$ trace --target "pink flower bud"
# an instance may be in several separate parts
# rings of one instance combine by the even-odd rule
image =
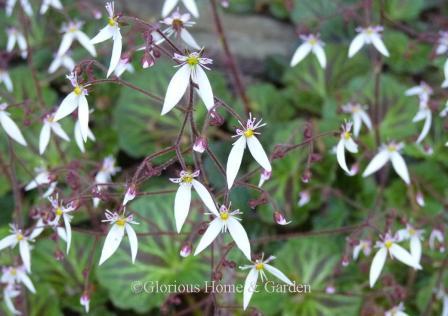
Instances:
[[[199,136],[201,137],[197,137],[195,141],[193,146],[193,150],[199,153],[203,153],[206,149],[208,147],[208,143],[205,137]]]
[[[272,174],[272,172],[270,171],[263,170],[260,175],[260,178],[258,186],[261,187],[264,183],[266,181],[270,179]]]
[[[126,204],[134,199],[137,193],[136,187],[135,184],[130,184],[125,194],[125,196],[123,202],[123,206],[127,205]]]
[[[191,245],[188,243],[186,244],[184,244],[181,248],[180,252],[180,256],[185,257],[183,258],[190,256],[192,249]]]
[[[149,53],[145,51],[145,52],[141,60],[142,67],[145,69],[146,69],[150,67],[154,66],[155,62],[155,60],[153,56]]]
[[[328,285],[325,290],[327,294],[334,294],[336,290],[334,286],[332,285]]]
[[[349,265],[349,260],[347,256],[345,255],[342,260],[341,263],[342,266],[345,267]]]
[[[310,192],[308,190],[304,190],[299,193],[299,197],[298,206],[301,207],[309,203],[310,199]]]
[[[301,178],[303,183],[307,183],[311,180],[312,176],[311,170],[307,169],[303,172],[303,174]]]
[[[287,225],[291,223],[291,221],[286,221],[286,219],[284,215],[281,212],[275,211],[273,215],[274,219],[274,221],[279,225],[283,225],[281,226]]]
[[[90,297],[88,293],[86,292],[84,292],[81,297],[80,299],[80,303],[83,307],[84,306],[86,313],[90,312],[89,311],[90,303]]]

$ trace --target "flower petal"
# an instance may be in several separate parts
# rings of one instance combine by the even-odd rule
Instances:
[[[28,273],[31,272],[30,250],[30,248],[27,240],[23,240],[19,242],[19,250],[20,254],[23,264],[28,272]]]
[[[420,262],[422,251],[422,247],[420,239],[418,236],[413,236],[410,240],[410,252],[412,256],[416,261],[418,263]]]
[[[63,218],[65,227],[66,234],[67,240],[66,238],[67,248],[67,254],[69,253],[71,242],[71,238],[72,234],[70,222],[71,220],[71,216],[67,214],[63,214]]]
[[[105,240],[102,251],[99,263],[99,265],[103,264],[110,256],[112,256],[119,247],[124,235],[125,231],[124,227],[116,224],[113,224],[108,233]]]
[[[269,159],[264,150],[260,142],[259,141],[256,136],[252,136],[247,138],[247,143],[249,150],[253,157],[267,172],[271,172],[272,168]]]
[[[402,247],[397,244],[394,243],[389,249],[390,253],[392,257],[409,266],[413,268],[419,270],[423,268],[420,265],[412,255],[406,250]]]
[[[254,268],[252,268],[249,272],[245,280],[243,296],[243,306],[244,310],[246,310],[253,294],[256,290],[256,286],[258,278],[259,272]]]
[[[290,66],[293,67],[303,60],[311,51],[312,50],[312,46],[309,43],[305,42],[298,47],[294,54],[290,63]]]
[[[87,98],[83,95],[80,95],[79,98],[78,115],[78,119],[80,123],[80,132],[85,143],[87,140],[89,128],[88,123],[89,125],[89,110]]]
[[[356,36],[355,37],[352,41],[349,48],[348,57],[351,58],[364,46],[365,42],[365,38],[364,34],[361,33]]]
[[[172,110],[178,103],[181,99],[185,93],[190,81],[191,71],[191,65],[186,64],[179,69],[174,75],[171,80],[168,86],[161,114],[162,116]]]
[[[192,15],[197,18],[199,15],[198,9],[196,5],[195,0],[182,0],[185,6]]]
[[[410,183],[410,179],[407,167],[405,162],[402,156],[397,152],[393,152],[391,155],[391,159],[393,167],[397,174],[403,179],[405,183],[409,185]]]
[[[270,265],[265,263],[264,266],[265,269],[279,279],[289,285],[293,285],[292,281],[282,272],[278,269]]]
[[[75,140],[81,152],[85,153],[85,148],[83,139],[82,138],[81,129],[79,121],[79,119],[75,124],[74,134],[75,138]]]
[[[238,220],[231,216],[230,215],[227,221],[227,226],[230,234],[238,247],[241,250],[248,260],[251,260],[251,249],[249,239],[246,232],[244,228]]]
[[[56,56],[50,65],[48,71],[51,74],[55,72],[61,65],[62,62],[61,57],[57,56]]]
[[[387,248],[383,247],[379,249],[379,250],[375,255],[373,259],[371,264],[369,277],[370,287],[372,288],[380,275],[385,263],[387,256]]]
[[[9,116],[9,114],[3,111],[0,111],[0,123],[2,126],[5,132],[14,140],[20,144],[27,147],[27,143],[22,134],[20,130],[16,124]]]
[[[373,34],[372,33],[371,38],[372,43],[379,52],[383,55],[387,57],[389,57],[389,53],[384,43],[379,34]]]
[[[4,73],[2,79],[5,86],[8,91],[11,92],[13,91],[13,84],[9,74],[8,73]]]
[[[180,184],[175,197],[174,209],[175,211],[175,219],[177,232],[180,233],[182,227],[188,215],[189,210],[191,201],[191,185],[186,185]]]
[[[197,50],[200,50],[201,48],[191,34],[184,28],[182,28],[180,32],[180,36],[185,43],[191,47]]]
[[[138,241],[137,236],[133,228],[130,224],[126,224],[125,226],[126,232],[128,236],[131,252],[131,254],[132,262],[135,263],[136,258],[138,250]]]
[[[317,58],[322,68],[325,69],[326,67],[326,57],[323,47],[319,45],[315,45],[313,48],[313,52]]]
[[[195,256],[201,252],[206,248],[215,240],[217,236],[220,232],[223,226],[223,224],[220,218],[216,217],[209,225],[206,231],[202,237],[196,249],[194,254]]]
[[[80,96],[76,96],[75,92],[72,92],[66,96],[60,105],[56,112],[54,116],[54,121],[57,121],[71,114],[78,106]]]
[[[39,142],[39,152],[41,156],[45,151],[49,143],[51,134],[51,128],[49,124],[45,123],[44,123],[40,133]]]
[[[74,38],[74,37],[73,33],[65,33],[62,38],[62,40],[57,52],[57,53],[58,56],[62,56],[69,50],[71,45],[72,45]]]
[[[97,54],[94,46],[91,42],[88,36],[84,33],[80,31],[76,31],[75,35],[80,44],[94,57],[96,57]]]
[[[9,235],[0,240],[0,250],[2,250],[8,247],[10,247],[14,244],[16,240],[16,236],[14,235]]]
[[[122,37],[119,29],[117,28],[114,35],[113,40],[113,46],[111,58],[109,67],[107,75],[108,78],[115,69],[120,61],[122,49]]]
[[[54,122],[51,124],[51,128],[54,133],[62,139],[66,141],[70,141],[70,139],[69,137],[62,128],[60,124],[56,122]]]
[[[371,130],[372,128],[372,123],[369,116],[368,115],[365,111],[360,111],[359,114],[362,120],[368,129]]]
[[[35,287],[34,286],[31,280],[25,272],[21,272],[23,273],[18,273],[18,277],[20,280],[32,293],[36,293]]]
[[[114,35],[114,28],[109,25],[107,25],[99,31],[99,33],[93,38],[90,41],[91,44],[96,44],[111,39]]]
[[[363,177],[366,177],[374,173],[383,167],[388,161],[390,157],[387,151],[385,150],[380,150],[374,157],[366,168],[363,174]]]
[[[421,132],[416,141],[417,144],[421,142],[428,134],[430,130],[432,122],[432,113],[429,109],[426,113],[426,118]]]
[[[216,205],[211,195],[204,185],[198,181],[194,179],[193,178],[192,184],[195,190],[205,205],[208,209],[210,211],[217,216],[219,216],[219,213],[216,207]]]
[[[165,0],[164,5],[162,11],[162,17],[166,17],[175,7],[178,2],[178,0]]]
[[[227,161],[226,170],[226,176],[229,190],[232,187],[240,167],[242,160],[245,148],[246,148],[246,138],[242,135],[237,141],[233,143],[233,146],[230,153]]]
[[[350,171],[347,166],[345,158],[345,147],[344,140],[341,139],[338,143],[337,146],[336,151],[337,159],[338,163],[343,170],[347,173],[350,174]]]
[[[354,153],[358,153],[358,146],[351,137],[347,140],[345,140],[345,147],[349,152]]]
[[[214,107],[214,98],[212,88],[210,84],[209,80],[204,70],[200,66],[196,66],[196,67],[192,74],[193,74],[193,80],[197,85],[198,83],[198,90],[197,90],[202,100],[209,111]]]

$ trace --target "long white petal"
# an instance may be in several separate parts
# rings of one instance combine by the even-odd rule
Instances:
[[[380,275],[385,263],[387,256],[387,249],[384,247],[379,249],[379,250],[375,255],[373,259],[371,264],[369,277],[370,287],[372,288]]]
[[[180,36],[185,43],[191,47],[197,50],[200,50],[201,48],[191,34],[184,28],[182,28],[180,32]]]
[[[195,256],[201,252],[206,248],[214,241],[221,230],[223,225],[221,219],[217,216],[209,225],[206,231],[202,237],[196,249],[194,254]]]
[[[361,122],[361,115],[360,117],[359,113],[355,113],[357,114],[353,114],[352,118],[353,120],[353,132],[355,137],[358,137],[360,132],[362,120]]]
[[[372,160],[366,168],[363,174],[363,177],[366,177],[374,173],[380,169],[386,164],[389,159],[389,155],[387,151],[385,150],[381,150]]]
[[[99,263],[99,265],[103,264],[110,256],[112,256],[119,247],[124,235],[125,231],[124,227],[116,224],[113,224],[108,233],[105,240],[102,251],[101,256]]]
[[[23,272],[18,274],[18,277],[20,280],[32,293],[36,293],[35,287],[34,286],[31,280],[25,272]]]
[[[68,32],[70,33],[65,33],[62,38],[62,40],[57,53],[58,56],[62,56],[69,50],[71,45],[72,45],[74,38],[74,37],[73,33],[72,33]]]
[[[191,186],[187,185],[179,185],[175,198],[174,208],[175,214],[175,219],[177,232],[180,233],[182,227],[188,215],[191,201]]]
[[[410,184],[410,179],[408,170],[405,162],[403,158],[398,152],[395,152],[391,154],[391,159],[393,167],[397,174],[403,179],[406,184]]]
[[[87,98],[83,95],[80,95],[79,98],[78,115],[78,119],[80,123],[80,129],[82,137],[85,143],[87,141],[89,126],[88,127],[89,121],[89,110]]]
[[[251,137],[247,138],[247,144],[250,152],[255,160],[268,172],[272,171],[272,168],[269,159],[264,150],[261,144],[257,138],[256,139],[256,135]]]
[[[31,272],[30,250],[30,248],[27,240],[21,240],[19,243],[19,250],[20,254],[23,264],[28,272],[28,273]]]
[[[165,17],[174,9],[178,2],[178,0],[165,0],[164,5],[162,11],[162,17]]]
[[[338,143],[337,145],[336,152],[337,160],[341,168],[348,174],[350,174],[350,171],[347,166],[345,158],[345,149],[344,140],[341,139]]]
[[[290,66],[293,67],[303,60],[311,51],[312,50],[312,46],[309,43],[305,42],[298,47],[293,56],[290,63]]]
[[[360,113],[359,114],[362,120],[368,129],[371,130],[372,128],[372,123],[369,116],[368,115],[365,111],[360,111]]]
[[[198,92],[201,98],[208,110],[211,110],[214,106],[214,98],[212,88],[208,78],[204,70],[200,66],[196,66],[196,67],[192,74],[193,74],[193,81],[198,84]]]
[[[358,146],[351,137],[347,140],[345,140],[345,147],[349,152],[353,153],[357,153],[358,151]]]
[[[72,92],[66,96],[60,105],[56,112],[54,116],[54,121],[57,121],[71,114],[78,106],[79,100],[79,96],[76,95],[75,92]]]
[[[325,69],[326,67],[326,57],[323,47],[319,45],[315,45],[313,48],[313,52],[317,58],[322,68]]]
[[[361,33],[356,36],[355,37],[352,41],[349,48],[348,57],[351,58],[363,47],[365,43],[365,39],[364,34]]]
[[[432,122],[432,114],[430,110],[428,110],[426,114],[426,118],[421,132],[417,140],[416,141],[417,144],[421,142],[428,134],[430,130]]]
[[[23,9],[26,14],[27,15],[29,16],[33,16],[32,6],[30,4],[28,0],[21,0],[21,5]]]
[[[227,161],[226,172],[226,176],[229,190],[232,187],[242,162],[244,151],[246,147],[246,140],[245,136],[240,136],[240,138],[234,143],[230,153]]]
[[[54,58],[54,59],[50,65],[48,71],[51,74],[55,72],[61,65],[62,62],[61,57],[58,56]]]
[[[39,152],[41,156],[45,151],[50,141],[51,131],[50,125],[45,123],[44,123],[40,133],[39,142]]]
[[[218,211],[211,195],[204,185],[198,181],[194,179],[193,178],[192,184],[195,190],[201,199],[208,209],[210,211],[217,216],[219,216],[219,212]]]
[[[91,42],[88,36],[84,33],[80,31],[76,31],[75,35],[80,44],[94,57],[96,57],[97,54],[94,46]]]
[[[10,247],[14,244],[16,240],[16,236],[14,235],[9,235],[0,240],[0,250],[2,250],[8,247]]]
[[[251,260],[251,249],[249,239],[246,232],[244,228],[238,220],[231,216],[230,215],[227,221],[227,226],[230,234],[238,247],[248,259],[249,260]]]
[[[418,270],[421,269],[420,265],[412,255],[406,250],[397,244],[394,243],[389,249],[390,253],[392,257],[409,266],[413,268]]]
[[[278,269],[268,264],[264,264],[264,268],[269,272],[282,281],[289,285],[293,285],[292,281],[282,272]]]
[[[246,278],[244,286],[243,299],[243,307],[245,311],[248,306],[252,296],[256,289],[256,285],[258,278],[259,272],[254,268],[252,268],[249,272]]]
[[[5,85],[6,89],[10,92],[14,91],[13,90],[13,84],[9,74],[8,73],[4,73],[2,78],[3,82]]]
[[[412,256],[416,261],[418,263],[420,262],[422,251],[422,247],[421,242],[418,236],[413,236],[410,240],[410,252]]]
[[[109,67],[107,75],[108,78],[115,69],[120,61],[122,49],[122,37],[119,29],[117,27],[117,29],[113,38],[113,46],[111,58]]]
[[[81,130],[79,120],[78,120],[75,125],[74,134],[75,140],[81,152],[85,153],[85,149],[84,142],[82,137]]]
[[[8,295],[4,295],[4,298],[5,304],[9,310],[9,311],[15,315],[21,315],[21,312],[18,311],[13,304],[13,303],[10,296]]]
[[[20,144],[27,147],[27,143],[22,134],[20,130],[14,121],[10,118],[8,114],[2,111],[0,111],[0,123],[7,134],[14,140]]]
[[[389,57],[389,53],[383,41],[380,36],[381,35],[376,34],[372,34],[371,37],[372,43],[379,52],[383,55],[387,57]]]
[[[197,18],[198,16],[199,18],[199,14],[197,6],[195,2],[195,0],[182,0],[185,6],[192,15]]]
[[[167,113],[173,109],[178,103],[181,99],[185,92],[189,84],[191,72],[191,66],[187,64],[178,69],[178,70],[174,75],[171,80],[168,86],[161,114],[163,115]]]
[[[66,230],[62,227],[56,227],[56,230],[57,234],[60,238],[66,242],[67,242],[67,237]]]
[[[126,232],[128,236],[131,252],[131,254],[132,262],[135,263],[136,258],[138,250],[138,241],[137,236],[133,228],[130,224],[126,224],[125,226]]]
[[[51,124],[51,128],[54,133],[62,139],[66,141],[70,141],[70,139],[69,137],[62,128],[60,124],[56,122],[55,122]]]
[[[109,25],[107,25],[99,31],[99,32],[95,37],[90,40],[91,44],[95,44],[111,39],[114,35],[114,28]]]
[[[63,218],[65,227],[66,234],[67,252],[68,255],[70,248],[71,244],[71,240],[72,232],[70,223],[71,219],[71,216],[67,214],[63,214]]]

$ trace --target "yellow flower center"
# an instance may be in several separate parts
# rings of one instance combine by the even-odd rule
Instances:
[[[229,217],[229,213],[227,212],[221,212],[220,214],[220,218],[223,220],[227,220]]]
[[[199,64],[199,58],[195,56],[189,56],[186,61],[190,66],[195,66]]]
[[[124,226],[126,224],[126,220],[124,218],[120,217],[116,222],[117,225],[120,226]]]
[[[393,242],[391,241],[386,241],[385,244],[386,248],[389,249],[390,249],[393,244]]]
[[[317,44],[317,40],[315,38],[311,38],[309,41],[309,44],[312,45],[316,45]]]
[[[74,90],[73,90],[76,95],[78,96],[82,94],[82,88],[78,85],[76,86],[75,86]]]
[[[77,31],[79,29],[75,26],[71,26],[68,30],[68,32],[73,33]]]
[[[415,235],[416,234],[416,230],[413,228],[409,228],[408,231],[411,236]]]
[[[389,152],[395,152],[397,150],[395,145],[391,144],[393,145],[388,145],[388,147],[387,148]]]
[[[349,140],[351,137],[351,133],[349,132],[345,132],[344,135],[345,140]]]
[[[20,241],[24,239],[24,236],[20,233],[18,233],[17,236],[17,240]]]
[[[259,271],[264,269],[264,265],[261,261],[260,263],[258,263],[255,265],[255,269]]]
[[[12,268],[10,273],[12,273],[10,274],[14,276],[18,273],[17,272],[15,268]]]
[[[182,182],[187,183],[191,183],[193,180],[193,176],[189,175],[184,175],[186,176],[182,177]]]
[[[374,32],[372,28],[368,28],[366,31],[367,34],[370,35],[374,33]]]
[[[174,29],[178,30],[182,28],[183,27],[183,23],[182,20],[178,19],[174,19],[172,22],[172,25]]]
[[[111,26],[115,26],[117,22],[116,19],[117,18],[109,18],[108,21],[108,25]]]
[[[244,136],[247,138],[249,138],[253,136],[254,134],[254,130],[250,129],[248,129],[244,131]]]
[[[61,208],[57,208],[55,212],[57,216],[61,216],[63,213],[62,209]]]

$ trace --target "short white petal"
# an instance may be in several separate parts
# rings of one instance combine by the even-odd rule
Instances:
[[[251,260],[251,249],[249,239],[246,232],[244,228],[238,220],[231,216],[230,215],[227,221],[227,226],[230,234],[238,247],[241,250],[248,260]]]
[[[45,151],[50,141],[51,131],[50,125],[46,123],[44,123],[40,133],[39,142],[39,152],[41,156]]]
[[[162,17],[166,17],[175,7],[178,2],[178,0],[165,0],[164,5],[162,11]]]
[[[51,128],[54,133],[62,139],[66,141],[70,141],[70,139],[69,137],[62,128],[60,124],[56,122],[55,122],[51,124]]]
[[[211,195],[204,185],[198,181],[194,179],[193,179],[192,183],[195,190],[201,199],[208,209],[210,211],[217,216],[219,216],[219,213],[216,207],[216,205]]]
[[[195,0],[182,0],[185,6],[192,15],[197,18],[198,16],[199,18],[199,14],[197,6],[195,2]]]
[[[137,236],[133,228],[130,224],[126,224],[125,226],[129,241],[131,252],[131,254],[132,262],[135,263],[136,258],[138,250],[138,241]]]
[[[420,262],[422,251],[422,247],[420,239],[418,236],[413,236],[410,240],[410,252],[412,256],[416,261],[418,263]]]
[[[387,249],[384,247],[379,249],[379,250],[375,255],[372,261],[372,263],[370,269],[369,279],[370,287],[372,288],[380,275],[385,263],[387,256]]]
[[[56,112],[54,116],[54,121],[57,121],[71,114],[78,106],[79,100],[79,96],[76,95],[75,92],[72,92],[66,96],[60,105]]]
[[[163,115],[167,113],[173,109],[178,103],[181,99],[185,93],[190,81],[191,69],[190,65],[187,64],[178,69],[178,70],[174,75],[171,80],[168,86],[161,114]]]
[[[14,235],[9,235],[0,240],[0,250],[2,250],[8,247],[10,247],[14,244],[16,240],[16,236]]]
[[[10,118],[8,114],[2,111],[0,111],[0,123],[2,126],[5,132],[14,140],[20,144],[24,146],[27,146],[26,140],[24,138],[20,130],[14,121]]]
[[[198,84],[198,92],[201,98],[208,110],[211,110],[214,106],[214,98],[212,88],[208,78],[204,70],[199,66],[197,66],[193,72],[193,79],[196,84]]]
[[[243,299],[243,306],[244,310],[246,310],[248,306],[252,296],[256,289],[256,286],[259,273],[255,268],[252,268],[249,272],[246,278],[244,286]]]
[[[395,152],[391,154],[391,159],[393,167],[397,174],[403,179],[406,184],[410,184],[410,179],[407,167],[405,162],[403,158],[398,152]]]
[[[70,249],[71,243],[72,232],[70,223],[71,219],[71,216],[67,214],[63,214],[63,218],[65,227],[66,234],[67,252],[68,255]]]
[[[96,57],[96,51],[94,46],[91,42],[88,36],[84,33],[80,31],[78,31],[75,33],[77,39],[84,48],[94,57]]]
[[[366,177],[374,173],[383,167],[388,161],[390,157],[389,156],[388,152],[385,150],[381,150],[377,153],[369,164],[366,168],[363,174],[363,177]]]
[[[371,37],[372,43],[379,52],[383,55],[387,57],[389,57],[389,53],[383,41],[380,36],[381,35],[376,34],[372,34]]]
[[[195,251],[194,255],[196,255],[203,251],[206,248],[215,240],[217,236],[220,232],[222,228],[222,222],[219,217],[216,217],[209,225],[206,231],[202,237]]]
[[[250,152],[255,160],[268,172],[272,171],[272,168],[269,159],[264,150],[261,144],[255,135],[247,138],[247,144]]]
[[[319,45],[315,45],[313,48],[313,52],[317,58],[322,68],[326,69],[326,57],[323,47]]]
[[[124,227],[116,224],[113,224],[108,233],[105,240],[102,251],[101,256],[99,263],[99,265],[103,264],[110,256],[112,256],[119,247],[124,235],[125,231]]]
[[[337,144],[336,153],[338,163],[343,170],[347,173],[350,174],[350,171],[348,167],[347,166],[345,156],[345,147],[344,140],[341,139]]]
[[[197,50],[200,50],[201,48],[191,34],[184,28],[182,28],[180,32],[180,35],[183,41],[188,45],[193,48]]]
[[[111,58],[109,67],[107,75],[108,78],[115,69],[120,61],[122,49],[122,37],[119,29],[117,29],[113,38],[113,46]]]
[[[229,190],[232,187],[242,162],[244,151],[246,147],[246,140],[245,136],[240,136],[238,140],[234,142],[230,153],[227,161],[226,172],[226,176]]]
[[[90,40],[90,41],[92,44],[96,44],[110,39],[114,36],[114,28],[108,25],[103,28],[100,31],[95,37]]]
[[[278,269],[268,264],[264,264],[264,268],[269,272],[282,281],[289,285],[293,285],[292,281],[282,272]]]
[[[355,37],[352,41],[349,48],[348,57],[351,58],[363,47],[365,43],[365,39],[364,34],[361,33],[356,36]]]
[[[87,98],[83,95],[79,96],[78,118],[78,119],[80,123],[80,130],[82,137],[85,143],[87,141],[89,126],[88,127],[89,121],[89,110]]]
[[[415,269],[421,269],[420,265],[412,255],[406,250],[397,244],[394,243],[389,249],[390,253],[392,257],[409,266]]]
[[[353,260],[357,260],[359,256],[361,249],[362,251],[362,246],[360,242],[358,245],[354,246],[353,251]]]
[[[31,251],[27,240],[23,240],[19,242],[19,250],[20,254],[23,264],[28,272],[32,271],[31,270],[30,251]]]
[[[294,54],[290,63],[290,66],[293,67],[303,60],[311,51],[312,50],[312,46],[309,43],[305,42],[298,47]]]
[[[191,201],[191,186],[187,185],[179,185],[175,198],[174,208],[175,214],[176,228],[178,233],[180,232],[183,225],[188,215],[189,210]]]

